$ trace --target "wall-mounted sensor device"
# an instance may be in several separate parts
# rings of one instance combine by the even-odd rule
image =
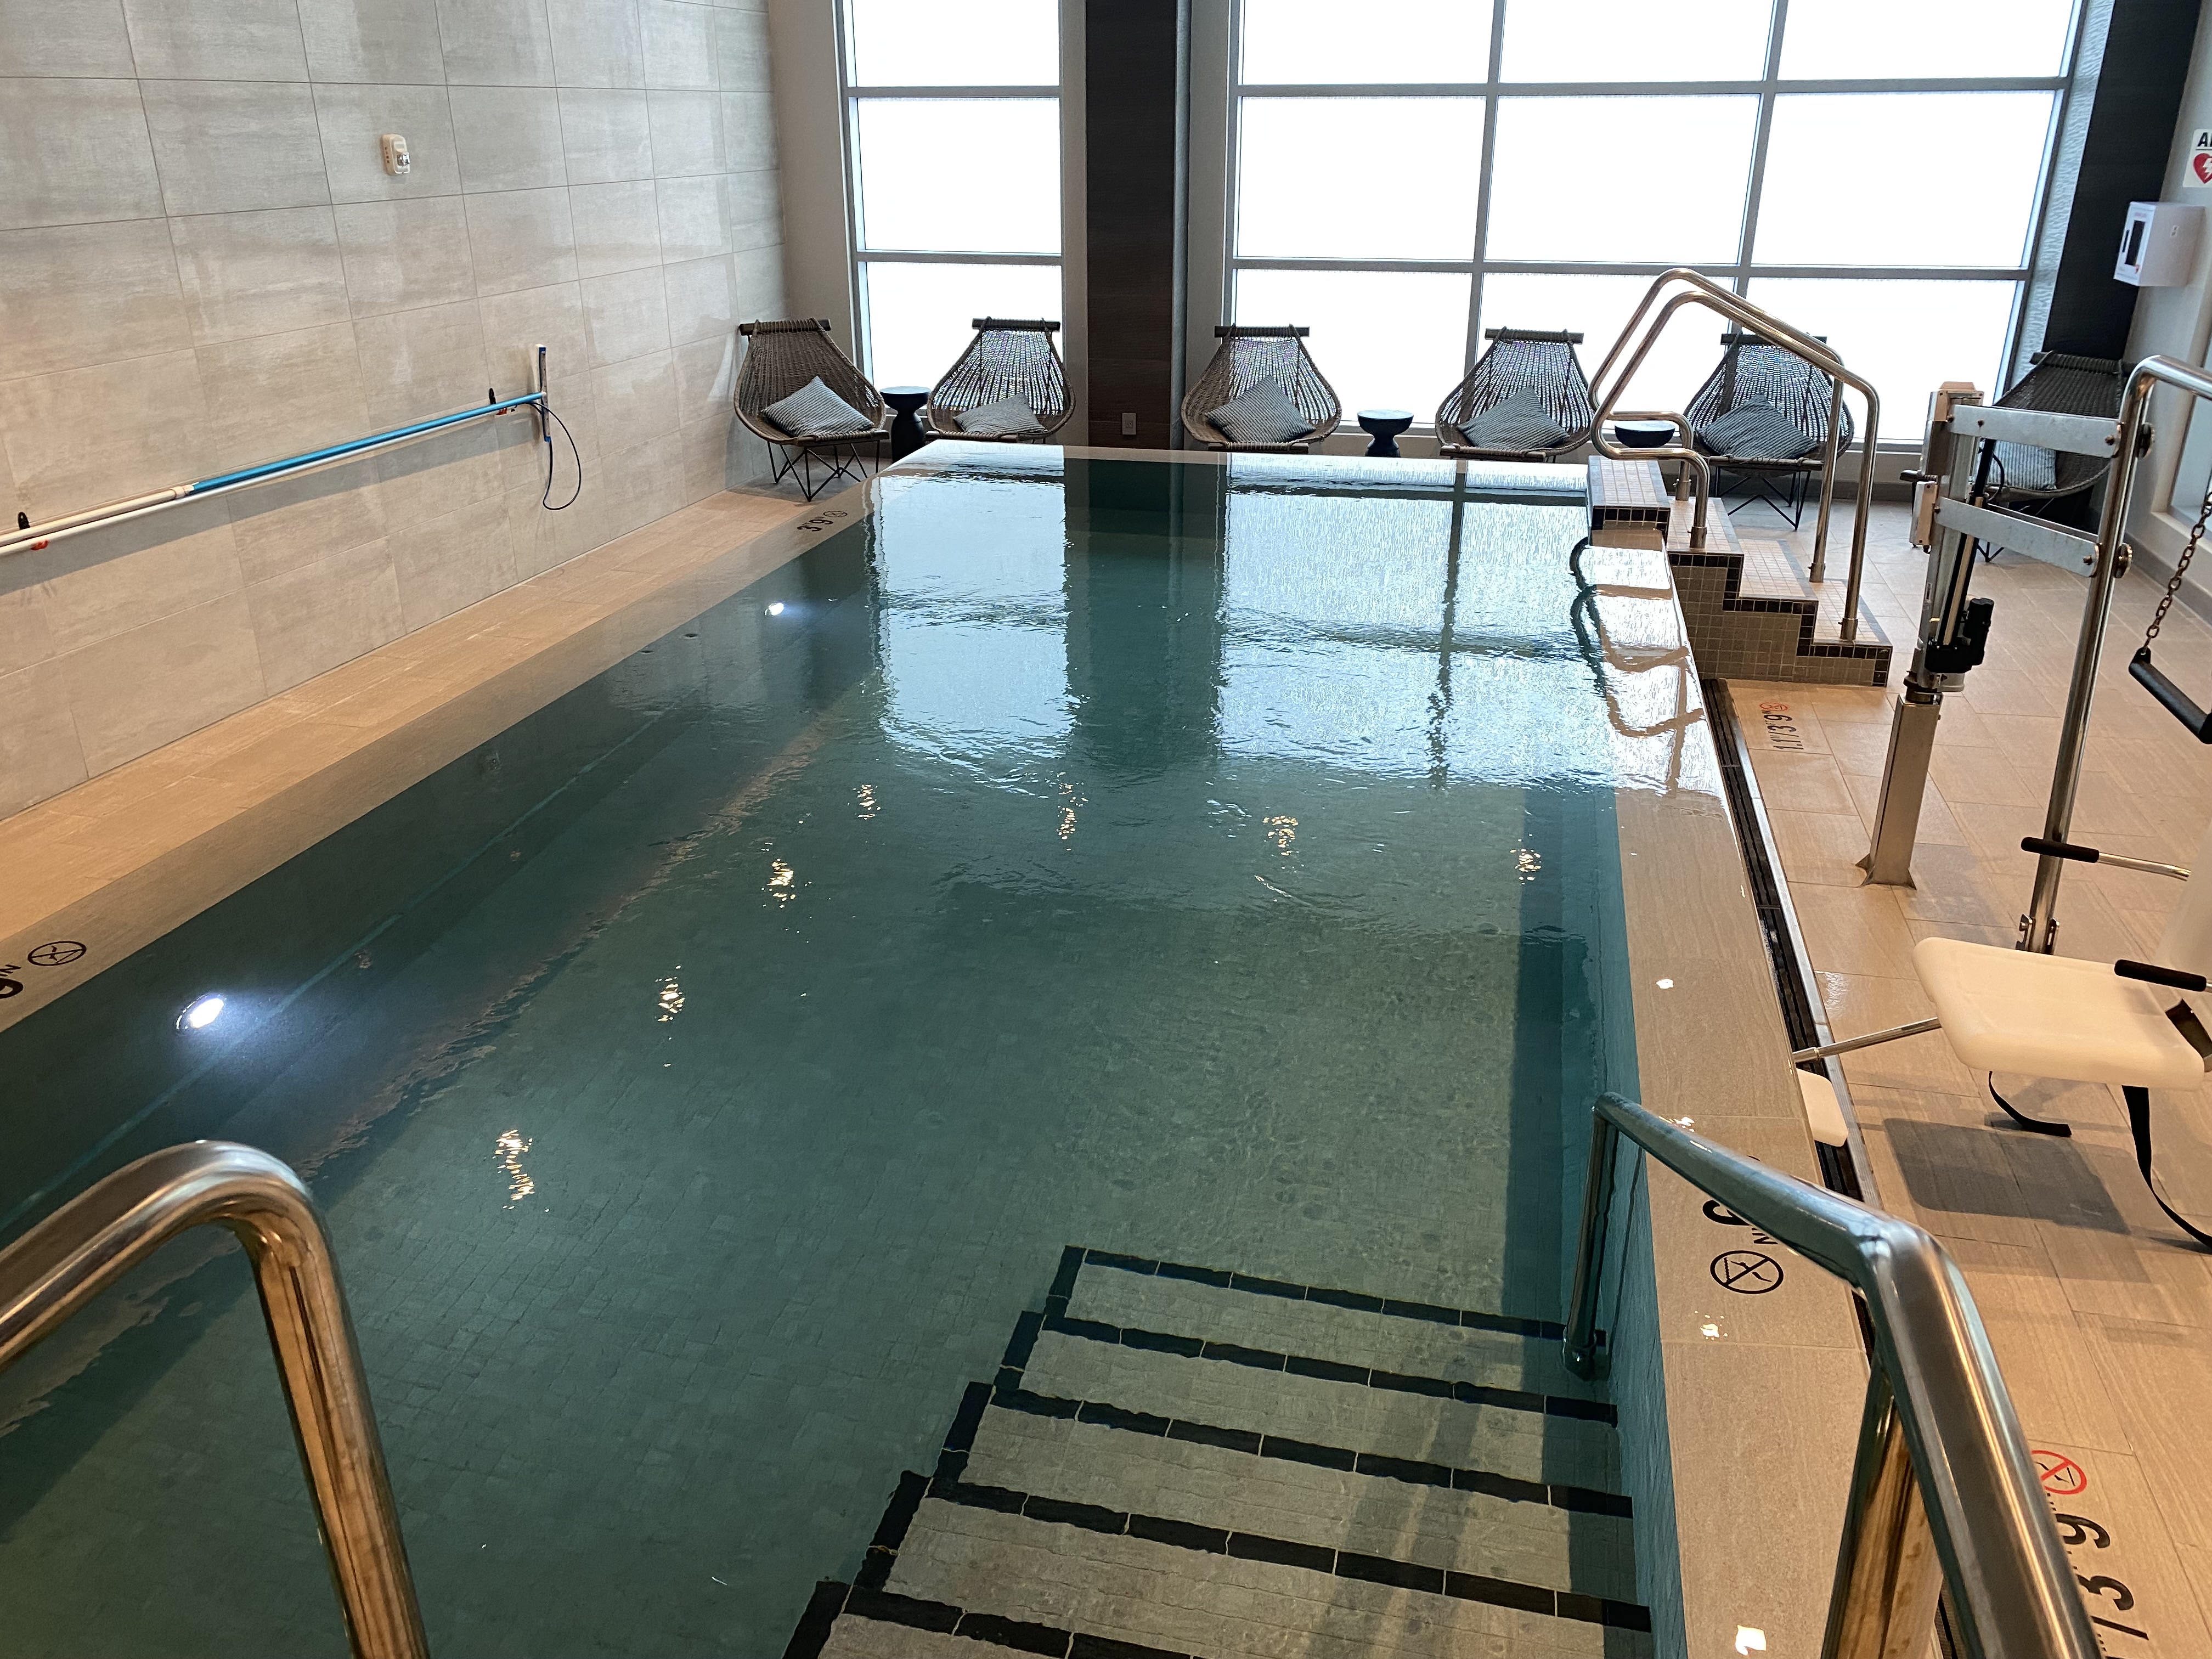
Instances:
[[[397,177],[407,176],[411,171],[411,160],[406,138],[402,134],[387,133],[380,136],[383,169],[387,174]]]
[[[2203,207],[2163,202],[2136,202],[2130,205],[2115,271],[2116,279],[2140,287],[2172,287],[2187,283],[2194,264],[2204,215]]]

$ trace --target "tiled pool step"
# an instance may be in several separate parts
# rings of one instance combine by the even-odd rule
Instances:
[[[1555,1325],[1431,1307],[1070,1250],[1043,1311],[1022,1316],[994,1383],[969,1388],[933,1474],[903,1475],[854,1584],[823,1583],[787,1651],[787,1659],[952,1659],[984,1644],[1077,1659],[1157,1656],[1398,1655],[1646,1655],[1649,1618],[1635,1602],[1632,1543],[1610,1409],[1559,1365]]]

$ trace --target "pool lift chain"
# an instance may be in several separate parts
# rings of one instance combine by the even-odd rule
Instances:
[[[2110,460],[2117,453],[2122,422],[2114,419],[1983,405],[1981,393],[1967,384],[1948,383],[1933,396],[1920,468],[1904,476],[1915,486],[1912,541],[1929,555],[1915,649],[1893,721],[1875,828],[1868,854],[1860,862],[1870,883],[1911,886],[1911,862],[1943,697],[1964,689],[1966,673],[1984,660],[1994,602],[1969,593],[1978,547],[2008,550],[2078,574],[2094,575],[2111,535],[2117,574],[2129,557],[2108,503],[2106,530],[2095,538],[1987,502],[1995,446],[2008,441]],[[2100,636],[2110,579],[2095,588],[2090,605]],[[2073,790],[2069,784],[2059,831],[2070,818]],[[2077,662],[2075,692],[2087,708]]]

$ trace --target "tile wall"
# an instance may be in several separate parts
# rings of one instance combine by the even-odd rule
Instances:
[[[572,511],[544,512],[544,453],[526,417],[483,423],[314,476],[191,506],[0,562],[0,815],[17,811],[729,485],[764,477],[765,454],[728,419],[736,319],[782,314],[781,232],[764,10],[739,0],[0,0],[0,510],[40,518],[403,423],[527,387],[531,345],[550,346],[554,403],[582,449],[586,489]],[[408,139],[412,173],[382,172],[379,135]],[[562,447],[554,500],[574,477]]]

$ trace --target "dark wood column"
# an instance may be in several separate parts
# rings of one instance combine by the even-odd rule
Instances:
[[[1090,443],[1099,446],[1158,448],[1179,447],[1184,330],[1189,0],[1091,0],[1085,9],[1085,148]]]

